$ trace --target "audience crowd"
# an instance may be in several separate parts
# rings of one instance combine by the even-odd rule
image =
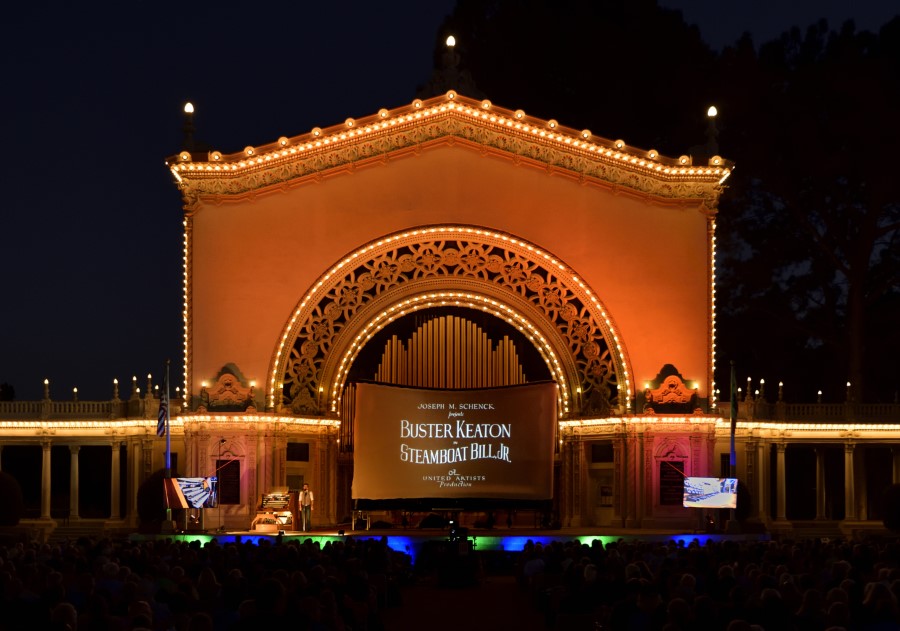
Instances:
[[[603,546],[598,542],[590,546],[574,542],[545,545],[529,542],[519,559],[518,574],[521,587],[529,591],[545,615],[549,629],[592,629],[677,631],[691,629],[734,631],[797,631],[834,630],[859,631],[900,629],[900,546],[897,542],[805,541],[723,541],[701,545],[696,540],[690,544],[623,541]]]
[[[109,631],[165,630],[186,631],[306,631],[382,631],[381,612],[389,597],[388,577],[402,572],[406,556],[393,554],[383,539],[347,540],[320,545],[312,540],[301,541],[220,544],[216,542],[142,541],[82,538],[71,544],[17,543],[0,547],[0,630]]]
[[[84,538],[63,544],[15,542],[0,546],[0,630],[117,631],[241,631],[245,630],[384,631],[383,612],[387,606],[402,607],[398,586],[415,576],[407,555],[389,549],[386,539],[346,539],[321,545],[311,539],[220,544],[217,540],[204,544],[169,539],[140,541]],[[547,630],[608,629],[666,631],[694,629],[733,631],[812,631],[817,630],[876,631],[900,628],[900,544],[893,541],[729,541],[701,543],[630,541],[584,544],[574,540],[544,544],[529,541],[522,552],[513,555],[518,583],[545,620]]]

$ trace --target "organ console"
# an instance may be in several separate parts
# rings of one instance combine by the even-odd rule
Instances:
[[[299,514],[298,493],[290,492],[287,487],[273,488],[270,492],[261,495],[256,515],[251,525],[251,530],[263,532],[276,532],[282,530],[295,530],[295,524],[299,524]]]

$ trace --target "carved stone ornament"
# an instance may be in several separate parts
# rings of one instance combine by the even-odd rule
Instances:
[[[201,399],[198,411],[203,412],[229,412],[240,411],[255,412],[254,395],[254,387],[244,387],[236,375],[224,372],[219,377],[215,384],[211,388],[205,389],[201,392]]]
[[[624,349],[607,343],[614,338],[612,320],[596,297],[582,284],[577,274],[531,244],[507,235],[478,228],[456,226],[418,229],[390,236],[362,248],[329,271],[301,301],[283,334],[284,350],[274,358],[272,373],[280,380],[272,385],[277,410],[286,407],[298,414],[321,414],[334,411],[344,382],[340,381],[354,358],[355,338],[388,308],[439,290],[456,291],[458,296],[478,294],[517,311],[540,332],[554,352],[566,381],[575,410],[583,414],[608,414],[612,408],[626,409],[627,388],[622,388],[627,360]],[[574,396],[580,386],[581,396]]]
[[[692,390],[687,387],[682,378],[671,365],[667,365],[662,370],[656,381],[660,385],[656,388],[647,388],[644,392],[644,413],[701,413],[698,403],[697,389]]]
[[[581,182],[591,182],[617,190],[629,190],[664,200],[703,199],[710,210],[715,208],[722,189],[721,182],[728,176],[730,163],[714,167],[685,166],[662,156],[648,157],[649,153],[598,138],[587,139],[582,133],[533,118],[522,119],[513,112],[493,105],[489,116],[479,102],[456,94],[448,94],[406,107],[356,120],[353,130],[339,125],[312,134],[289,139],[286,145],[276,144],[257,148],[254,156],[239,154],[224,156],[217,162],[179,162],[176,156],[170,159],[182,192],[185,209],[191,211],[202,197],[225,201],[262,189],[321,177],[328,171],[353,168],[368,163],[386,163],[391,154],[410,150],[416,152],[443,145],[458,145],[507,157],[517,164],[531,164],[549,172],[570,174]]]

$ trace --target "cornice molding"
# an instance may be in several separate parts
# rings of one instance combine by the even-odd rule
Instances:
[[[248,195],[295,186],[359,168],[386,164],[396,157],[450,145],[462,146],[547,170],[551,174],[566,175],[580,181],[654,197],[663,202],[697,200],[714,212],[724,181],[731,172],[731,164],[716,155],[707,166],[693,166],[687,156],[673,159],[625,145],[621,140],[611,141],[593,136],[588,130],[578,131],[560,126],[555,122],[526,117],[521,110],[513,112],[451,93],[425,101],[416,100],[409,106],[387,111],[359,120],[348,119],[344,124],[290,138],[257,148],[248,146],[243,152],[227,155],[214,151],[202,156],[185,151],[170,158],[168,164],[181,189],[187,211],[193,209],[204,198],[218,203],[243,200]]]

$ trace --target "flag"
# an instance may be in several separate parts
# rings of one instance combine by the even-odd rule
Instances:
[[[161,389],[157,429],[157,435],[161,437],[166,435],[168,422],[169,406],[168,383],[168,371],[167,369],[164,379],[163,388]]]
[[[733,475],[736,465],[735,440],[736,426],[738,411],[737,391],[734,362],[731,362],[730,387],[731,391],[730,396],[730,462],[731,472]]]

